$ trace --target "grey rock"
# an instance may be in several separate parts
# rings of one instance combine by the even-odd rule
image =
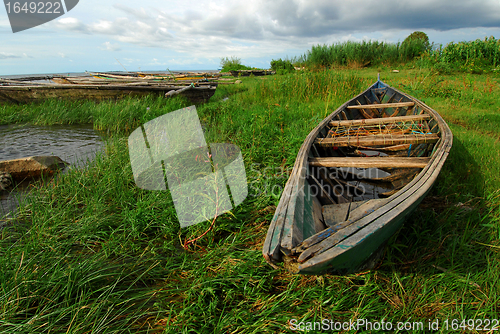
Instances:
[[[12,184],[12,178],[10,174],[6,172],[2,171],[0,171],[0,190],[7,190]]]

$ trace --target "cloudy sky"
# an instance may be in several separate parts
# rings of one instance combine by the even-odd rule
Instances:
[[[234,56],[241,58],[243,63],[250,66],[268,68],[272,59],[303,54],[313,45],[353,40],[357,41],[370,39],[389,42],[400,42],[412,32],[417,30],[427,32],[431,42],[438,44],[472,40],[489,36],[500,38],[500,0],[349,0],[217,0],[171,0],[115,1],[80,0],[77,6],[65,15],[37,27],[13,34],[5,8],[0,8],[0,75],[118,70],[214,70],[220,67],[220,58]]]

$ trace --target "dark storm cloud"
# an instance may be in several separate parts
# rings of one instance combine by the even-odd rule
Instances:
[[[248,38],[253,39],[268,37],[269,33],[276,36],[318,37],[335,34],[377,31],[395,29],[433,29],[439,31],[475,27],[500,27],[500,1],[496,0],[477,1],[451,0],[439,1],[335,1],[313,0],[306,1],[298,0],[291,1],[279,0],[277,1],[248,1],[257,7],[252,11],[245,10],[242,6],[234,3],[230,5],[218,15],[201,20],[203,28],[207,31],[230,37],[241,38],[244,32],[248,32]]]
[[[381,10],[374,2],[368,8],[368,10],[361,14],[365,19],[366,24],[357,27],[363,30],[373,26],[376,30],[399,29],[421,29],[426,28],[441,31],[464,28],[481,27],[500,27],[500,1],[465,1],[461,0],[455,1],[448,1],[430,2],[415,2],[402,4],[398,2],[394,2],[393,11],[389,10],[385,4]],[[350,26],[351,29],[356,27]]]
[[[352,34],[368,34],[376,32],[428,30],[443,31],[466,28],[487,27],[500,27],[500,0],[389,0],[383,1],[365,0],[220,0],[216,2],[212,0],[171,0],[177,3],[166,5],[160,4],[161,8],[146,7],[148,2],[133,7],[118,4],[113,6],[121,15],[113,19],[105,19],[105,14],[96,22],[85,24],[79,20],[69,17],[59,20],[59,25],[65,29],[91,34],[108,35],[116,40],[143,46],[166,47],[183,52],[189,52],[194,48],[208,52],[224,45],[230,50],[229,44],[236,43],[236,48],[248,47],[253,44],[266,44],[269,51],[279,44],[282,48],[308,44],[320,40],[326,40],[333,36],[348,36]]]

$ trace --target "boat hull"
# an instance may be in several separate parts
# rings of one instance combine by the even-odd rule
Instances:
[[[271,75],[275,74],[275,72],[270,70],[238,70],[234,71],[230,71],[230,72],[233,77],[237,77],[241,76],[244,77],[252,75],[255,76],[260,76]]]
[[[374,261],[387,241],[402,226],[406,216],[415,209],[432,187],[446,159],[452,144],[452,133],[438,113],[420,101],[377,80],[374,85],[344,104],[320,123],[307,137],[298,154],[293,170],[284,190],[264,243],[263,254],[267,262],[274,266],[281,262],[291,273],[318,274],[328,272],[346,274],[373,267]],[[370,188],[372,193],[350,194],[351,189],[365,190],[372,182],[378,185]],[[389,174],[382,177],[368,175],[372,172]],[[391,187],[390,191],[380,191],[381,187]],[[334,190],[338,185],[346,194]],[[360,178],[350,179],[354,175]]]
[[[165,86],[159,85],[155,86],[123,85],[93,85],[71,84],[62,84],[58,85],[13,86],[0,86],[0,103],[13,103],[20,104],[44,101],[50,99],[76,100],[85,99],[99,101],[105,100],[120,99],[127,97],[140,97],[150,95],[164,96],[167,93],[185,88],[185,86]],[[198,87],[193,87],[184,91],[180,94],[194,103],[199,103],[206,102],[215,92],[217,84]]]
[[[366,235],[362,235],[348,239],[331,249],[332,250],[324,255],[325,259],[319,258],[299,266],[296,272],[302,274],[319,274],[327,272],[342,275],[372,269],[374,268],[381,256],[388,239],[396,233],[402,226],[408,215],[416,209],[430,189],[423,196],[405,206],[401,212],[391,218],[381,217],[373,221],[372,225],[377,225],[373,232]]]

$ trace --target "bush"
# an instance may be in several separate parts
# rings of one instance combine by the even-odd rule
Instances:
[[[231,58],[227,57],[221,58],[220,64],[222,68],[221,72],[227,72],[241,70],[251,70],[252,68],[241,64],[241,59],[234,56],[229,57]]]
[[[434,69],[440,74],[450,74],[452,73],[454,69],[453,68],[450,64],[443,62],[438,62],[434,65]]]
[[[281,58],[277,60],[272,60],[270,64],[271,64],[271,69],[277,73],[275,74],[284,74],[289,73],[295,71],[295,69],[291,61],[287,60],[282,60]]]

